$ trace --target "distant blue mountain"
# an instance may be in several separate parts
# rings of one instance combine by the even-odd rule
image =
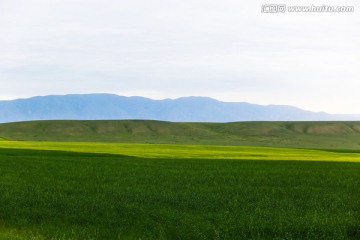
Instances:
[[[77,120],[123,119],[145,119],[184,122],[221,122],[244,121],[307,121],[340,120],[360,120],[360,115],[339,115],[329,114],[322,112],[316,112],[306,111],[293,106],[271,105],[265,106],[241,102],[222,102],[211,98],[203,97],[186,97],[175,99],[154,100],[142,97],[127,97],[110,94],[73,94],[71,95],[57,95],[36,97],[6,101],[0,101],[0,122],[12,122],[16,121],[68,119]]]

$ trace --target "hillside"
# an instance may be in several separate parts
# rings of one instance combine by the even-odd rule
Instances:
[[[151,143],[207,144],[230,145],[267,146],[282,147],[288,147],[338,149],[360,149],[360,122],[243,122],[221,123],[181,123],[157,121],[139,120],[124,120],[118,121],[114,120],[92,121],[81,120],[79,121],[39,121],[8,123],[0,124],[0,139],[12,140],[41,141],[72,141],[95,142],[126,142]]]
[[[334,115],[321,112],[319,113],[303,110],[299,108],[291,106],[271,105],[265,106],[243,102],[223,102],[213,99],[205,97],[187,97],[175,99],[154,100],[141,97],[127,97],[110,94],[75,94],[73,95],[47,96],[24,99],[20,99],[9,101],[0,101],[0,122],[10,122],[40,120],[95,120],[112,119],[116,120],[133,119],[155,120],[181,122],[223,122],[246,121],[313,121],[336,120],[360,120],[360,115]]]

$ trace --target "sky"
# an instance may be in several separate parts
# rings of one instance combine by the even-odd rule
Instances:
[[[289,0],[280,2],[252,0],[50,0],[0,0],[0,99],[5,100],[42,95],[84,93],[111,93],[128,96],[142,96],[157,99],[191,96],[208,96],[222,101],[247,102],[265,105],[271,104],[292,105],[308,110],[332,113],[360,113],[360,2],[356,0],[311,1]],[[307,12],[261,13],[262,5],[272,3],[280,4],[285,3],[289,6],[327,5],[334,6],[354,6],[354,13],[311,13]]]

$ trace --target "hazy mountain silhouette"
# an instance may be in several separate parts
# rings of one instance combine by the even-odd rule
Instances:
[[[142,97],[127,97],[110,94],[74,94],[70,95],[57,95],[36,97],[6,101],[0,101],[0,122],[7,122],[37,120],[72,119],[87,120],[114,119],[146,119],[185,122],[221,122],[244,121],[312,121],[335,120],[360,120],[360,115],[351,115],[329,114],[322,112],[316,112],[306,111],[296,107],[283,105],[271,105],[265,106],[243,102],[222,102],[211,98],[203,97],[186,97],[175,99],[154,100]]]

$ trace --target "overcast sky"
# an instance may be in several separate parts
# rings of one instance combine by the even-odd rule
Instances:
[[[270,14],[261,13],[261,5],[271,1],[250,0],[246,1],[234,0],[0,0],[0,99],[11,99],[38,95],[103,92],[129,96],[136,95],[157,99],[187,96],[207,96],[226,101],[243,101],[261,104],[280,104],[293,105],[309,110],[333,113],[360,113],[360,1],[279,1],[288,5],[310,5],[355,6],[355,13],[286,13]]]

